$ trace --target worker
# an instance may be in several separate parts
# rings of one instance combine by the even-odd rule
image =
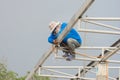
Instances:
[[[72,28],[64,38],[61,42],[60,45],[61,47],[65,47],[66,50],[63,50],[64,53],[66,53],[62,56],[65,57],[67,61],[71,61],[71,60],[75,59],[75,52],[74,52],[76,48],[80,47],[82,42],[81,38],[77,31],[73,28]],[[51,21],[49,25],[50,31],[50,36],[48,38],[48,42],[52,44],[56,44],[54,45],[58,44],[58,41],[56,40],[58,37],[60,35],[67,25],[67,23],[63,22],[62,23],[55,21]]]

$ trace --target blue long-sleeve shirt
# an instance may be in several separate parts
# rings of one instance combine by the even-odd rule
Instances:
[[[71,38],[76,39],[81,45],[82,41],[81,38],[77,31],[76,31],[73,27],[67,35],[66,35],[62,41],[63,43],[67,43],[67,39]],[[67,25],[67,23],[62,23],[61,26],[60,31],[56,34],[51,33],[49,37],[48,38],[48,42],[52,43],[53,45],[53,41],[58,38],[58,37],[65,28]]]

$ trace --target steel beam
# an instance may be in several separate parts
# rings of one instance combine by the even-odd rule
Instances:
[[[114,31],[108,31],[100,30],[88,29],[80,29],[77,31],[81,32],[85,32],[94,33],[107,34],[120,35],[120,32]]]
[[[120,31],[120,28],[114,26],[108,25],[101,23],[95,21],[83,20],[85,22],[96,25],[108,28]]]
[[[120,17],[85,17],[87,18],[82,18],[82,20],[91,20],[94,21],[92,20],[97,21],[120,21]]]

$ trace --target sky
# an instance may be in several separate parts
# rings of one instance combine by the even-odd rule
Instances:
[[[0,0],[0,60],[3,60],[8,66],[9,70],[12,70],[16,72],[20,75],[24,75],[28,72],[26,71],[31,71],[43,54],[51,47],[51,43],[48,43],[47,39],[50,33],[50,31],[48,27],[50,21],[54,21],[68,22],[81,6],[85,0]],[[119,11],[120,5],[119,6],[120,0],[95,0],[95,1],[92,5],[87,11],[84,15],[85,18],[85,16],[92,17],[120,17],[120,9]],[[83,42],[88,46],[109,46],[120,38],[120,35],[106,35],[92,34],[88,34],[86,39],[88,40],[84,41],[85,36],[84,33],[80,33],[82,34]],[[51,56],[49,60],[46,63],[46,65],[53,60],[53,65],[56,65],[57,61],[55,59],[54,61],[54,56]],[[108,24],[114,25],[119,28],[120,22],[111,22]],[[72,62],[78,66],[78,62]],[[70,64],[71,66],[71,62],[66,62]],[[63,61],[64,60],[60,60],[58,61]]]

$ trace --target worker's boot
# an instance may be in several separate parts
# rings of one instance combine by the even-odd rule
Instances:
[[[75,53],[74,55],[73,53],[69,55],[66,59],[67,61],[71,61],[71,60],[75,59]]]
[[[70,54],[66,53],[62,56],[64,57],[68,57],[69,55]]]
[[[63,53],[66,53],[62,56],[64,57],[68,57],[70,53],[69,49],[67,48],[69,47],[64,47],[63,49]]]

